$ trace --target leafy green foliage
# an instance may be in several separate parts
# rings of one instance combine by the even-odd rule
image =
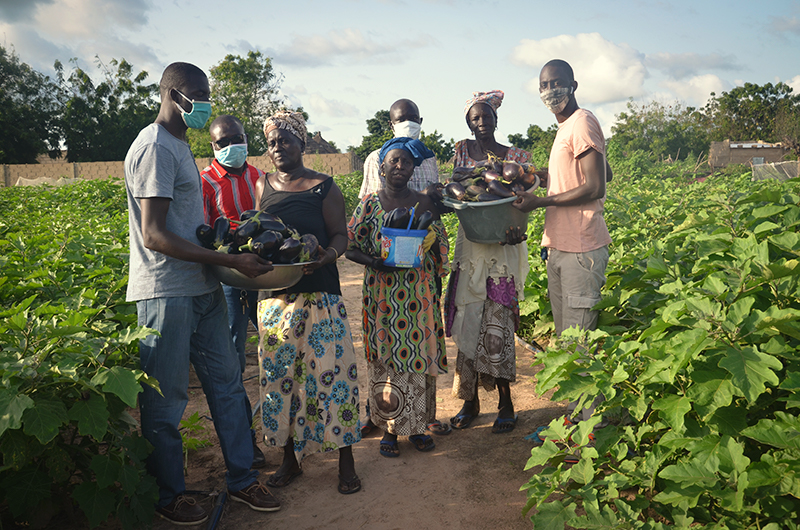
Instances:
[[[34,70],[28,64],[20,62],[18,55],[13,51],[0,46],[0,164],[35,163],[38,155],[47,152],[60,154],[59,141],[56,124],[59,106],[56,98],[57,86],[46,76]]]
[[[512,134],[508,136],[508,140],[512,145],[525,150],[531,153],[531,162],[537,167],[543,168],[549,165],[549,156],[558,128],[558,124],[551,124],[546,130],[536,125],[530,125],[526,133],[526,138],[519,134]]]
[[[441,134],[436,129],[432,134],[427,134],[423,131],[421,132],[420,139],[436,156],[437,161],[443,164],[448,162],[454,157],[455,151],[454,152],[455,141],[451,138],[449,141],[445,142]]]
[[[613,135],[609,142],[617,144],[624,154],[636,151],[648,151],[653,161],[666,159],[675,160],[698,155],[703,152],[708,153],[710,142],[708,135],[708,119],[703,113],[692,107],[684,107],[679,101],[668,105],[655,101],[645,104],[639,105],[630,100],[627,104],[627,111],[616,115],[616,122],[612,128]]]
[[[198,449],[212,445],[206,436],[207,428],[203,423],[204,418],[200,417],[199,412],[196,411],[188,418],[181,420],[180,425],[180,430],[183,447],[184,465],[184,473],[188,473],[188,463],[189,453]]]
[[[73,61],[73,69],[66,78],[62,63],[56,60],[55,67],[64,107],[60,119],[60,131],[67,150],[67,159],[71,162],[109,161],[124,160],[129,147],[141,130],[156,119],[159,106],[155,98],[159,92],[156,84],[143,85],[148,74],[144,70],[134,75],[132,65],[123,59],[119,61],[113,58],[107,66],[97,58],[97,67],[103,71],[104,80],[95,85],[90,76]]]
[[[158,385],[138,368],[138,341],[152,332],[137,326],[135,305],[125,302],[128,252],[125,188],[115,181],[88,181],[63,188],[7,188],[0,190],[0,402],[0,451],[4,463],[0,470],[0,495],[7,499],[11,514],[19,523],[62,508],[51,504],[53,498],[76,504],[93,528],[115,514],[126,528],[139,528],[151,522],[158,491],[154,479],[145,473],[144,459],[150,451],[147,442],[136,433],[136,423],[126,410],[134,405],[142,384]]]
[[[589,441],[589,431],[601,416],[575,426],[565,426],[560,417],[551,422],[544,445],[533,449],[527,468],[536,470],[524,487],[534,527],[611,528],[797,528],[800,517],[800,427],[798,390],[800,386],[800,236],[800,190],[797,182],[753,181],[741,172],[712,175],[703,183],[686,176],[654,173],[616,180],[609,186],[605,217],[614,242],[597,332],[566,331],[555,346],[536,356],[543,368],[538,375],[538,393],[556,389],[554,400],[583,400],[601,393],[607,398],[599,410],[612,424],[596,431],[596,442]],[[580,464],[564,465],[565,455],[580,451]]]
[[[794,94],[792,87],[780,82],[774,85],[770,83],[759,85],[752,83],[746,83],[718,96],[712,92],[711,97],[704,110],[713,125],[712,140],[761,140],[770,142],[782,140],[776,132],[776,118],[781,110],[796,110],[800,104],[800,95]]]
[[[389,110],[378,110],[373,118],[366,120],[368,135],[363,137],[361,145],[352,149],[361,160],[365,160],[368,155],[373,151],[380,148],[385,142],[393,138],[393,132],[390,125]]]

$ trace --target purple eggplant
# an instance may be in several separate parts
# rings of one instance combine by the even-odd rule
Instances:
[[[457,200],[463,200],[466,193],[466,189],[464,187],[460,182],[449,182],[445,187],[445,193],[450,197]]]
[[[303,246],[299,239],[289,238],[284,241],[277,252],[277,262],[284,264],[290,264],[297,258],[302,250]]]
[[[512,197],[514,194],[510,191],[498,180],[495,180],[488,183],[487,190],[488,193],[504,198]]]
[[[212,244],[214,248],[218,248],[232,242],[232,235],[230,231],[230,220],[224,217],[220,217],[216,219],[213,228],[213,232],[214,236]]]
[[[203,247],[211,249],[213,248],[214,234],[214,230],[210,225],[202,224],[197,227],[196,232],[196,236],[199,241]]]

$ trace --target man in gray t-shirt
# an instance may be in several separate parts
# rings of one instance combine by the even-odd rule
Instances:
[[[200,175],[186,139],[187,127],[202,128],[210,115],[209,87],[206,75],[196,66],[186,63],[173,63],[165,70],[160,83],[161,107],[156,121],[141,131],[128,152],[125,162],[125,181],[129,207],[130,265],[127,299],[137,302],[138,324],[159,331],[139,342],[141,370],[158,381],[161,393],[145,384],[139,400],[143,436],[154,446],[147,462],[148,472],[156,478],[159,488],[159,499],[155,510],[160,516],[177,524],[199,524],[208,518],[206,511],[185,494],[181,437],[179,424],[188,401],[189,368],[192,364],[205,392],[227,467],[226,480],[231,499],[244,503],[257,511],[276,511],[281,505],[257,479],[257,472],[250,469],[253,458],[250,425],[238,360],[228,327],[227,310],[220,284],[207,273],[203,264],[216,264],[234,268],[251,278],[272,270],[271,264],[253,254],[228,255],[201,248],[194,231],[204,221]]]

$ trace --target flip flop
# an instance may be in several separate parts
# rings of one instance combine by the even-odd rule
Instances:
[[[339,474],[339,483],[336,489],[342,494],[347,495],[355,493],[361,490],[361,483],[360,478],[356,475],[351,479],[349,481],[344,479]]]
[[[452,428],[457,429],[465,429],[471,425],[472,421],[478,416],[464,413],[460,413],[450,419],[450,424]]]
[[[399,448],[397,440],[390,441],[386,440],[381,440],[380,442],[379,451],[382,456],[392,458],[399,457]]]
[[[513,418],[497,418],[494,423],[492,427],[492,434],[498,434],[507,433],[513,431],[516,425],[518,418],[518,414]]]
[[[433,450],[435,447],[435,443],[433,439],[430,435],[410,435],[409,439],[417,450],[421,452],[427,452]]]
[[[548,426],[540,426],[532,433],[523,437],[523,438],[532,442],[537,445],[541,445],[545,443],[546,439],[543,435],[548,429]]]
[[[293,480],[303,474],[302,469],[297,471],[286,474],[278,475],[278,473],[273,474],[266,482],[266,485],[273,488],[280,488],[288,486]]]
[[[436,420],[426,426],[427,430],[436,435],[448,435],[452,433],[452,429],[450,425]]]

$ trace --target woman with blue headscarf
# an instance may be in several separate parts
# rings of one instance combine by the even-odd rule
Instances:
[[[368,363],[368,398],[372,422],[386,432],[380,443],[380,453],[387,457],[399,457],[398,436],[407,436],[418,451],[431,451],[435,445],[433,439],[425,433],[427,427],[435,422],[436,400],[436,376],[447,371],[443,323],[437,283],[448,273],[448,238],[433,202],[427,195],[411,189],[407,186],[415,167],[434,155],[421,141],[408,138],[394,138],[384,144],[379,153],[380,170],[386,184],[379,192],[366,195],[357,207],[348,225],[349,244],[346,256],[353,261],[365,265],[362,320],[365,350]],[[389,212],[398,207],[415,207],[415,217],[429,210],[435,219],[424,242],[422,266],[418,268],[398,268],[386,266],[381,256],[381,232]]]

